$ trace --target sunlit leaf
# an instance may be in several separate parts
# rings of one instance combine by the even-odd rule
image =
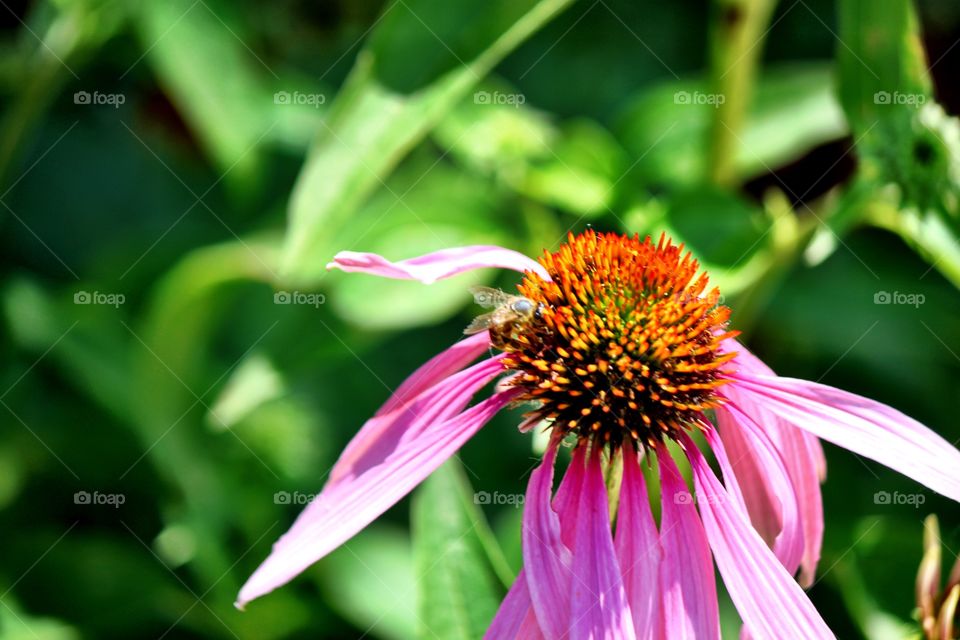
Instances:
[[[506,591],[501,579],[512,576],[477,503],[477,498],[457,461],[453,460],[444,465],[429,478],[415,495],[412,515],[415,559],[418,573],[420,624],[420,638],[435,637],[469,639],[482,637]]]
[[[283,267],[288,276],[302,281],[317,277],[331,252],[329,242],[333,234],[378,186],[401,158],[508,53],[569,4],[572,0],[549,0],[513,2],[472,0],[448,6],[418,1],[393,3],[386,8],[386,16],[372,35],[370,45],[361,52],[349,79],[331,106],[327,123],[312,149],[295,187],[289,207],[289,229]],[[415,60],[416,72],[407,76],[402,71]],[[426,59],[412,55],[411,50],[425,51]]]

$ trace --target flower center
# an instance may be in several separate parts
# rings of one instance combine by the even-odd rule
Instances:
[[[680,431],[698,423],[700,412],[721,404],[715,389],[725,382],[723,367],[735,354],[720,352],[720,341],[737,334],[725,331],[730,309],[719,304],[720,296],[716,288],[707,291],[707,275],[697,275],[699,265],[692,256],[662,237],[656,245],[646,238],[588,232],[570,238],[555,254],[546,252],[539,260],[553,280],[547,281],[529,271],[518,288],[520,295],[536,305],[536,313],[525,322],[512,325],[508,336],[499,336],[495,343],[508,353],[502,364],[518,374],[512,383],[525,391],[520,399],[539,403],[532,415],[551,422],[552,428],[616,448],[631,440],[638,449],[678,436]]]

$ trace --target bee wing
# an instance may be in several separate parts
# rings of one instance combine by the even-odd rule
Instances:
[[[505,302],[510,297],[499,289],[483,286],[472,286],[469,290],[474,297],[475,303],[481,307],[490,308],[499,306]]]
[[[471,335],[476,334],[488,329],[492,325],[493,313],[488,313],[476,317],[471,322],[462,332],[466,335]]]

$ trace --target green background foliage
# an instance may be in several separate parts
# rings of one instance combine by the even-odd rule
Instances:
[[[516,275],[483,271],[428,286],[324,271],[336,250],[377,251],[395,260],[450,246],[493,242],[535,255],[586,228],[673,236],[697,254],[733,309],[733,326],[781,374],[826,382],[889,403],[957,442],[956,399],[960,391],[960,97],[955,80],[960,64],[960,7],[946,0],[854,0],[631,2],[616,0],[397,0],[388,2],[35,0],[4,4],[0,42],[0,222],[3,270],[0,299],[0,639],[156,638],[478,638],[520,566],[518,500],[538,455],[534,438],[517,433],[518,412],[500,415],[412,496],[291,584],[237,612],[232,605],[239,587],[308,500],[349,438],[416,366],[457,339],[474,312],[466,289],[480,283],[511,287]],[[939,513],[949,560],[960,546],[960,508],[881,466],[827,445],[826,534],[820,577],[809,594],[840,638],[900,638],[914,633],[912,583],[921,553],[922,518]],[[723,601],[724,636],[737,637],[737,614]],[[878,491],[923,504],[883,504]]]

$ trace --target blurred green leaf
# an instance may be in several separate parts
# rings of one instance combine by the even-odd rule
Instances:
[[[548,114],[523,104],[487,101],[481,102],[470,96],[457,104],[437,125],[432,136],[460,162],[471,169],[495,176],[506,184],[515,185],[520,181],[530,162],[550,155],[550,147],[558,133]],[[485,82],[478,85],[478,93],[484,92],[488,95],[519,95],[517,89],[500,82]]]
[[[769,222],[760,208],[743,197],[715,187],[704,186],[677,192],[670,200],[667,216],[671,228],[705,262],[726,269],[742,266],[762,244]]]
[[[5,597],[0,603],[0,640],[79,640],[81,637],[77,630],[66,623],[52,618],[31,616],[22,611],[9,597]]]
[[[914,7],[912,0],[889,0],[882,2],[870,0],[841,0],[839,4],[839,23],[842,46],[837,47],[837,57],[840,77],[840,99],[855,131],[861,134],[896,111],[907,112],[914,110],[918,101],[930,96],[931,85]],[[898,102],[898,96],[902,96],[904,102]]]
[[[768,172],[801,156],[814,147],[846,135],[847,125],[833,91],[833,75],[829,65],[792,65],[766,69],[761,75],[740,136],[741,140],[735,166],[739,179],[744,180]],[[636,160],[635,174],[647,184],[688,185],[703,183],[707,174],[707,138],[715,106],[696,97],[709,95],[706,83],[691,81],[676,82],[672,81],[649,89],[631,103],[619,119],[615,132]]]
[[[366,529],[332,553],[323,562],[323,571],[320,578],[325,597],[338,612],[368,634],[387,639],[404,640],[414,637],[417,624],[415,596],[416,592],[415,576],[409,538],[405,533],[381,523]]]
[[[612,135],[600,125],[588,120],[574,120],[562,126],[549,154],[543,161],[533,163],[518,186],[520,192],[544,203],[586,217],[596,217],[610,211],[614,200],[614,188],[623,176],[628,165],[627,154]]]
[[[281,396],[287,388],[281,374],[263,354],[256,352],[246,358],[235,370],[224,387],[215,403],[209,409],[207,418],[212,427],[219,429],[226,429],[231,427],[265,403]]]
[[[476,503],[475,494],[456,459],[452,459],[434,473],[415,494],[412,510],[412,528],[418,579],[420,622],[420,638],[459,638],[466,640],[482,637],[494,616],[505,593],[504,582],[512,580],[512,574],[482,513]]]
[[[587,217],[595,217],[610,211],[615,195],[614,188],[627,166],[627,154],[610,132],[594,121],[579,118],[555,127],[544,114],[524,105],[522,94],[502,83],[485,83],[477,94],[485,96],[484,100],[464,100],[436,127],[435,138],[468,167],[494,176],[506,186],[541,203]]]
[[[26,350],[41,353],[51,350],[53,359],[58,362],[73,382],[115,416],[124,420],[131,419],[132,413],[131,400],[134,396],[129,360],[124,339],[116,330],[127,317],[121,308],[97,305],[76,305],[74,296],[83,292],[81,288],[64,292],[58,297],[47,291],[36,281],[24,278],[10,281],[2,292],[3,309],[14,339]]]
[[[231,5],[220,2],[192,2],[188,0],[136,3],[135,19],[144,47],[146,57],[160,78],[160,82],[208,153],[225,176],[228,183],[247,191],[256,184],[263,160],[258,144],[274,124],[264,118],[274,100],[263,76],[277,75],[244,41],[245,30],[233,20],[234,10],[227,10]]]
[[[73,2],[63,0],[47,3],[32,3],[17,52],[5,61],[13,64],[3,70],[5,76],[9,74],[10,84],[19,90],[6,108],[0,126],[0,186],[7,187],[8,173],[12,168],[20,147],[28,141],[37,124],[68,79],[76,74],[71,65],[79,67],[78,62],[116,34],[128,19],[128,6],[118,0],[85,0]],[[11,15],[16,16],[16,10],[10,9]]]
[[[346,84],[331,106],[325,128],[312,149],[295,186],[289,208],[289,229],[283,264],[286,275],[302,282],[317,278],[330,251],[330,238],[383,180],[403,156],[508,53],[568,5],[572,0],[525,0],[518,2],[475,0],[449,5],[418,0],[391,4],[384,19],[371,37],[370,45],[361,52]],[[420,44],[428,42],[427,56],[444,57],[450,54],[448,41],[469,43],[461,55],[440,63],[422,64],[420,73],[414,75],[416,90],[398,78],[398,66],[412,59],[409,38]],[[420,14],[430,16],[426,23]],[[399,83],[406,92],[396,90]],[[441,25],[432,29],[425,24]]]

